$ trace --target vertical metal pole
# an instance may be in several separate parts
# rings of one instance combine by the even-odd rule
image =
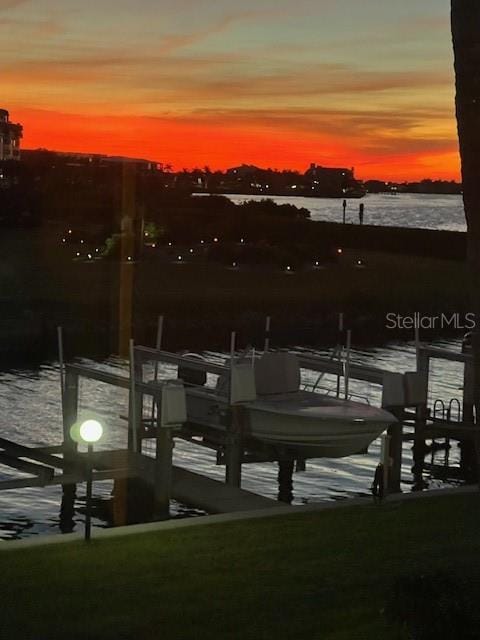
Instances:
[[[269,351],[270,345],[270,340],[271,320],[271,316],[267,316],[266,321],[265,328],[265,332],[264,351],[265,353]]]
[[[464,362],[463,387],[462,410],[462,423],[473,426],[475,422],[474,402],[475,398],[475,369],[473,357],[473,349],[469,350],[463,349],[464,353],[472,355],[471,362]],[[475,434],[473,441],[465,438],[459,441],[460,454],[460,467],[463,478],[468,481],[473,480],[473,462],[472,458],[476,451],[474,447],[477,443],[477,438]],[[475,459],[475,467],[477,467],[477,463]]]
[[[162,314],[158,319],[156,340],[155,347],[157,351],[161,350],[163,334],[163,329],[164,317]],[[154,395],[152,398],[151,419],[152,427],[155,419],[156,398]],[[159,364],[157,360],[154,365],[154,382],[157,383],[158,379]]]
[[[241,487],[242,444],[242,439],[243,423],[245,418],[243,407],[233,404],[233,369],[235,362],[235,353],[236,333],[232,332],[231,336],[230,351],[230,390],[229,401],[230,405],[228,415],[225,452],[226,466],[226,483],[232,486]]]
[[[352,334],[351,330],[348,330],[347,333],[346,351],[345,366],[344,374],[345,390],[345,399],[349,400],[348,399],[349,395],[350,362],[351,352],[351,334]]]
[[[421,367],[420,358],[420,330],[419,325],[415,326],[415,339],[416,361],[416,369],[417,373],[420,372],[420,365]]]
[[[79,383],[78,376],[69,372],[67,367],[65,375],[64,394],[62,406],[63,438],[63,458],[65,462],[69,463],[73,466],[76,460],[77,444],[71,437],[71,428],[77,420]],[[71,532],[74,527],[74,506],[76,494],[76,484],[62,484],[62,496],[60,512],[60,528],[62,532]],[[64,475],[69,473],[68,467],[63,471]]]
[[[139,244],[138,234],[141,227],[138,223],[140,206],[138,206],[136,189],[137,185],[136,173],[137,169],[133,163],[125,162],[122,168],[122,193],[121,218],[120,222],[121,232],[120,250],[121,254],[119,280],[119,341],[118,350],[121,357],[126,357],[128,352],[128,342],[132,335],[135,267]]]
[[[336,392],[336,397],[339,398],[341,393],[341,384],[343,357],[343,349],[342,342],[343,344],[344,321],[344,313],[339,313],[338,320],[338,335],[337,344],[335,348],[333,353],[332,358],[338,357],[338,362],[340,370],[337,375]]]
[[[65,383],[64,400],[62,409],[63,419],[63,438],[64,456],[66,452],[75,452],[77,446],[75,442],[71,437],[70,430],[77,420],[78,406],[79,380],[77,374],[69,372],[67,367],[65,378]]]
[[[403,407],[396,407],[390,410],[398,419],[398,423],[391,425],[388,429],[389,446],[388,447],[388,455],[391,465],[389,469],[388,482],[385,486],[389,493],[401,493],[401,473],[402,463],[403,441],[403,426],[402,422],[403,416]]]
[[[423,403],[416,408],[415,429],[415,437],[413,449],[413,464],[412,471],[414,479],[414,490],[420,491],[424,488],[423,473],[426,452],[425,431],[428,415],[428,397],[429,375],[430,358],[427,352],[419,344],[417,371],[425,377],[426,383],[426,396]]]
[[[172,429],[164,427],[162,425],[161,394],[159,389],[159,394],[157,398],[157,408],[156,451],[154,489],[154,516],[159,519],[167,519],[169,516],[169,510],[171,493],[172,475],[172,462],[173,446]]]
[[[89,542],[91,538],[91,514],[92,492],[92,487],[93,481],[92,477],[93,463],[93,445],[89,443],[87,451],[87,475],[86,498],[85,532],[85,541]]]
[[[388,489],[389,478],[390,458],[390,436],[387,434],[383,434],[381,437],[381,463],[383,466],[383,476],[384,492],[386,493]]]
[[[130,380],[129,403],[129,418],[128,422],[129,426],[129,449],[135,452],[139,452],[138,443],[139,417],[139,412],[143,413],[142,408],[142,394],[139,394],[136,389],[136,381],[139,374],[139,370],[136,366],[135,359],[134,340],[130,338],[129,347],[129,368]]]
[[[163,330],[164,316],[160,315],[158,319],[157,329],[156,342],[156,349],[159,350],[161,349],[163,334]],[[158,370],[158,361],[156,364]]]
[[[230,349],[230,363],[229,367],[230,371],[230,402],[231,404],[232,396],[232,373],[234,365],[235,356],[236,340],[236,332],[232,332],[231,334]]]
[[[64,359],[63,336],[63,330],[60,325],[57,329],[58,351],[59,363],[60,377],[61,391],[62,413],[63,411],[65,390],[65,382]]]

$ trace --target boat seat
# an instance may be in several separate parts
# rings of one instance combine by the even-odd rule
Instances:
[[[297,392],[300,387],[301,376],[299,363],[296,355],[286,352],[267,352],[255,364],[255,379],[256,391],[258,396]]]
[[[204,386],[207,381],[207,374],[205,371],[189,367],[188,364],[181,364],[178,368],[178,379],[182,380],[186,386]],[[205,361],[205,359],[202,355],[187,352],[181,355],[200,361]]]

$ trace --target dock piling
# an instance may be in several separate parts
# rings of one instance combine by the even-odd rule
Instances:
[[[226,444],[225,448],[226,470],[225,478],[228,485],[241,488],[241,481],[243,450],[242,435],[245,416],[244,408],[239,405],[232,405],[230,408],[229,417],[227,425]]]
[[[402,424],[403,416],[403,409],[399,408],[395,408],[390,410],[393,415],[398,418],[398,423],[392,425],[387,429],[388,437],[388,448],[389,458],[391,462],[388,475],[388,481],[386,485],[388,493],[401,493],[401,487],[402,450],[403,444],[403,428]]]
[[[295,463],[294,459],[280,459],[278,463],[278,500],[287,504],[291,504],[293,500],[293,475]]]
[[[157,399],[158,410],[157,415],[156,452],[156,459],[154,485],[154,517],[158,519],[168,519],[170,511],[170,504],[172,481],[173,447],[172,429],[162,426],[161,396],[159,395]]]
[[[63,460],[67,463],[75,464],[77,453],[77,445],[71,436],[71,429],[77,420],[78,416],[78,405],[79,383],[78,375],[72,372],[67,369],[64,378],[64,391],[62,401],[63,435]],[[62,484],[62,496],[60,512],[60,527],[63,533],[71,532],[74,527],[74,504],[76,496],[76,484]],[[68,469],[64,469],[63,474],[68,473]]]

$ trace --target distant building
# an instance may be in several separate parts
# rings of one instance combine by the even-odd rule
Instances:
[[[20,140],[22,136],[23,127],[19,124],[12,123],[9,119],[9,111],[0,108],[0,161],[9,160],[20,160]]]
[[[354,170],[346,168],[330,168],[320,166],[312,163],[306,173],[306,177],[317,183],[325,187],[340,188],[347,185],[351,182],[355,180],[354,175]]]
[[[361,183],[354,177],[354,168],[335,168],[325,167],[312,163],[309,168],[305,173],[305,177],[309,183],[312,194],[321,194],[326,196],[343,197],[341,196],[352,197],[362,197],[366,193]]]

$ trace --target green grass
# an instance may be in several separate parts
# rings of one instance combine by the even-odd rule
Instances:
[[[402,632],[386,619],[383,611],[398,577],[425,571],[454,569],[472,576],[478,575],[480,544],[480,497],[476,494],[373,506],[368,506],[208,526],[93,541],[89,547],[79,542],[0,553],[1,638],[46,640],[173,639],[316,639],[329,640],[403,638]]]

